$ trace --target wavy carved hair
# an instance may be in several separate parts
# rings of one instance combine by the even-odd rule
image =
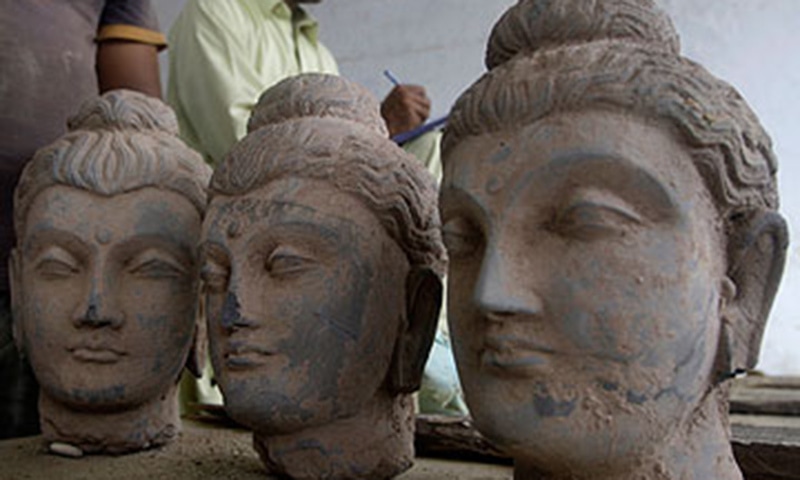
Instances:
[[[446,256],[441,239],[435,182],[431,175],[412,157],[389,140],[385,125],[379,114],[379,105],[370,92],[340,77],[318,74],[306,74],[282,81],[263,94],[250,120],[250,133],[234,147],[213,175],[210,187],[211,195],[243,195],[286,177],[321,180],[358,199],[374,213],[389,235],[404,251],[411,265],[430,268],[440,276],[445,272]]]
[[[61,185],[88,191],[103,196],[112,196],[148,187],[162,188],[180,194],[192,203],[202,215],[206,204],[206,188],[212,171],[202,160],[199,154],[187,147],[178,137],[177,119],[171,109],[159,100],[133,91],[115,90],[86,102],[77,114],[69,120],[69,132],[50,145],[38,150],[23,172],[15,192],[15,227],[17,232],[24,231],[27,213],[37,195],[52,186]]]
[[[443,142],[445,171],[459,160],[448,155],[456,144],[466,137],[519,128],[556,113],[592,109],[621,111],[659,120],[677,133],[690,150],[694,164],[716,202],[719,213],[730,229],[737,227],[731,223],[744,214],[755,209],[777,210],[778,204],[776,179],[777,163],[769,137],[750,108],[734,88],[710,74],[702,67],[678,54],[678,40],[669,18],[649,0],[522,0],[503,16],[492,32],[487,53],[487,64],[491,69],[459,98],[451,113]]]

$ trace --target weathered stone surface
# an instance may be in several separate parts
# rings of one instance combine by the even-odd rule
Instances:
[[[203,338],[197,324],[196,242],[199,235],[210,170],[195,153],[178,140],[175,116],[163,102],[135,92],[113,91],[86,103],[70,123],[70,132],[38,152],[24,170],[15,193],[15,226],[19,243],[11,255],[10,269],[15,341],[30,362],[41,389],[39,406],[42,432],[47,441],[68,444],[85,453],[124,453],[158,446],[173,439],[180,429],[176,393],[177,380],[185,365],[198,365],[193,343]]]
[[[769,137],[738,92],[680,54],[678,38],[668,17],[651,0],[521,0],[497,22],[488,44],[487,73],[462,95],[452,110],[443,141],[444,176],[440,196],[444,236],[449,256],[448,312],[456,359],[469,409],[480,432],[515,460],[515,474],[521,479],[741,480],[731,447],[728,423],[728,380],[737,372],[755,367],[762,333],[782,272],[787,244],[786,224],[777,212],[776,163]]]
[[[372,479],[393,477],[411,466],[413,458],[413,405],[409,394],[419,388],[423,368],[434,336],[441,297],[444,251],[440,236],[434,181],[421,165],[389,140],[375,99],[365,89],[336,76],[304,75],[283,81],[263,94],[249,124],[250,133],[234,148],[215,172],[211,182],[211,200],[203,228],[205,302],[208,320],[212,361],[225,399],[225,409],[234,420],[254,430],[254,444],[268,471],[293,478]]]

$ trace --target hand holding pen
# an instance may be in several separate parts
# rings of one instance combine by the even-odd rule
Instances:
[[[431,104],[424,87],[417,85],[402,84],[386,69],[383,74],[393,83],[394,87],[381,104],[381,114],[386,122],[391,137],[410,131],[422,125],[429,116]]]

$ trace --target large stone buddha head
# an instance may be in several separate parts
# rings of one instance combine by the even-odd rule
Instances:
[[[41,428],[46,441],[68,443],[86,453],[124,453],[163,444],[175,437],[180,427],[175,386],[185,365],[197,367],[197,356],[190,353],[197,334],[196,313],[197,287],[196,252],[210,171],[201,158],[178,139],[174,113],[161,101],[130,91],[113,91],[87,102],[70,122],[70,131],[51,145],[39,150],[25,169],[15,193],[15,225],[19,241],[10,259],[15,340],[29,360],[41,388],[40,403]]]
[[[434,181],[422,167],[389,140],[375,98],[364,89],[336,76],[304,75],[280,83],[263,94],[249,123],[250,132],[230,153],[212,177],[209,210],[203,229],[203,270],[212,360],[230,416],[255,431],[254,443],[269,471],[294,478],[388,478],[409,467],[413,456],[413,407],[409,394],[419,388],[423,368],[434,335],[441,296],[444,250],[440,236]]]
[[[737,91],[679,54],[678,39],[670,21],[650,0],[522,0],[501,18],[492,32],[486,58],[490,71],[464,93],[453,108],[443,145],[444,177],[440,199],[445,241],[450,258],[448,312],[457,363],[467,401],[478,428],[515,457],[517,478],[668,479],[741,479],[729,445],[726,381],[736,372],[755,366],[764,325],[782,272],[787,238],[785,223],[777,213],[776,164],[769,138]]]

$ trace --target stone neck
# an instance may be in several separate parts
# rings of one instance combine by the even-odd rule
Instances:
[[[328,424],[303,430],[294,434],[270,436],[254,432],[254,445],[269,473],[296,479],[329,479],[375,480],[391,478],[411,467],[414,454],[413,448],[414,414],[413,403],[409,395],[399,395],[393,398],[387,395],[376,399],[355,416]]]
[[[150,402],[138,406],[130,410],[111,412],[74,410],[54,400],[41,389],[39,405],[42,434],[47,443],[58,442],[69,444],[78,448],[85,453],[114,454],[123,454],[148,449],[168,443],[176,437],[181,427],[177,397],[177,386],[173,386],[167,393]]]
[[[629,480],[633,478],[640,480],[742,480],[743,476],[735,461],[732,450],[728,411],[727,391],[715,391],[708,394],[694,413],[661,449],[646,457],[628,459],[627,468],[606,472],[595,470],[591,472],[546,472],[535,465],[526,464],[524,460],[516,459],[514,469],[514,480]]]

